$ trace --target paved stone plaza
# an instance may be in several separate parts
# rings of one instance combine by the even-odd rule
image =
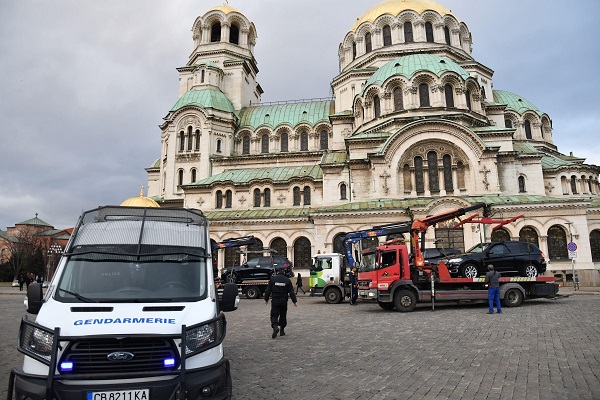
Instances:
[[[354,308],[347,304],[327,305],[322,298],[300,297],[298,308],[290,308],[287,335],[272,340],[268,320],[269,309],[262,300],[243,300],[237,312],[227,314],[228,330],[225,345],[226,356],[231,359],[235,399],[552,399],[600,399],[600,294],[580,294],[560,299],[528,301],[520,308],[506,309],[504,314],[488,315],[486,305],[438,305],[434,313],[426,306],[408,314],[383,311],[375,304],[361,303]],[[9,369],[21,364],[21,357],[15,348],[19,321],[23,313],[22,296],[0,295],[0,303],[4,316],[0,334],[0,349],[3,361],[0,372],[0,398],[5,398]]]

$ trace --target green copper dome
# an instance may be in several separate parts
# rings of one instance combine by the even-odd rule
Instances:
[[[204,108],[210,108],[227,112],[235,112],[232,103],[227,99],[223,93],[215,89],[203,89],[201,90],[192,90],[185,93],[176,103],[170,111],[173,112],[187,106],[196,106]]]
[[[542,115],[542,112],[534,105],[529,101],[518,95],[507,91],[498,90],[494,90],[493,93],[494,102],[498,104],[507,104],[507,109],[515,112],[521,115],[528,111],[532,111],[538,114],[538,115]]]

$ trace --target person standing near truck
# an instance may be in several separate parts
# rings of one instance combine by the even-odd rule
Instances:
[[[270,318],[271,326],[273,330],[272,337],[274,340],[279,332],[282,337],[285,335],[285,328],[287,325],[287,310],[288,294],[294,304],[297,308],[297,301],[292,282],[284,274],[285,271],[282,269],[272,276],[267,287],[264,294],[265,298],[265,304],[268,304],[269,299],[272,295]]]
[[[494,304],[496,305],[497,313],[502,313],[499,295],[499,281],[500,273],[494,270],[493,264],[488,264],[488,272],[486,273],[485,282],[488,283],[488,297],[489,309],[488,314],[494,314]]]
[[[350,305],[355,305],[357,304],[358,294],[358,272],[356,267],[353,267],[350,272],[349,276],[350,284]]]

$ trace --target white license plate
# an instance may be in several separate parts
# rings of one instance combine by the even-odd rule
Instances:
[[[368,297],[368,293],[370,292],[362,290],[361,291],[360,289],[358,293],[362,298],[362,296],[367,297]]]
[[[115,391],[93,392],[87,392],[87,400],[149,400],[149,389],[139,389],[137,390],[127,390]]]

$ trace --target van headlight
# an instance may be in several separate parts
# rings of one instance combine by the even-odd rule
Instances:
[[[226,328],[226,322],[224,314],[222,313],[216,318],[204,323],[187,328],[184,333],[185,335],[185,357],[189,357],[217,346],[221,344],[225,336]]]
[[[25,316],[21,322],[19,338],[18,349],[20,352],[33,358],[49,366],[51,360],[55,337],[53,331],[31,322],[26,317]]]

